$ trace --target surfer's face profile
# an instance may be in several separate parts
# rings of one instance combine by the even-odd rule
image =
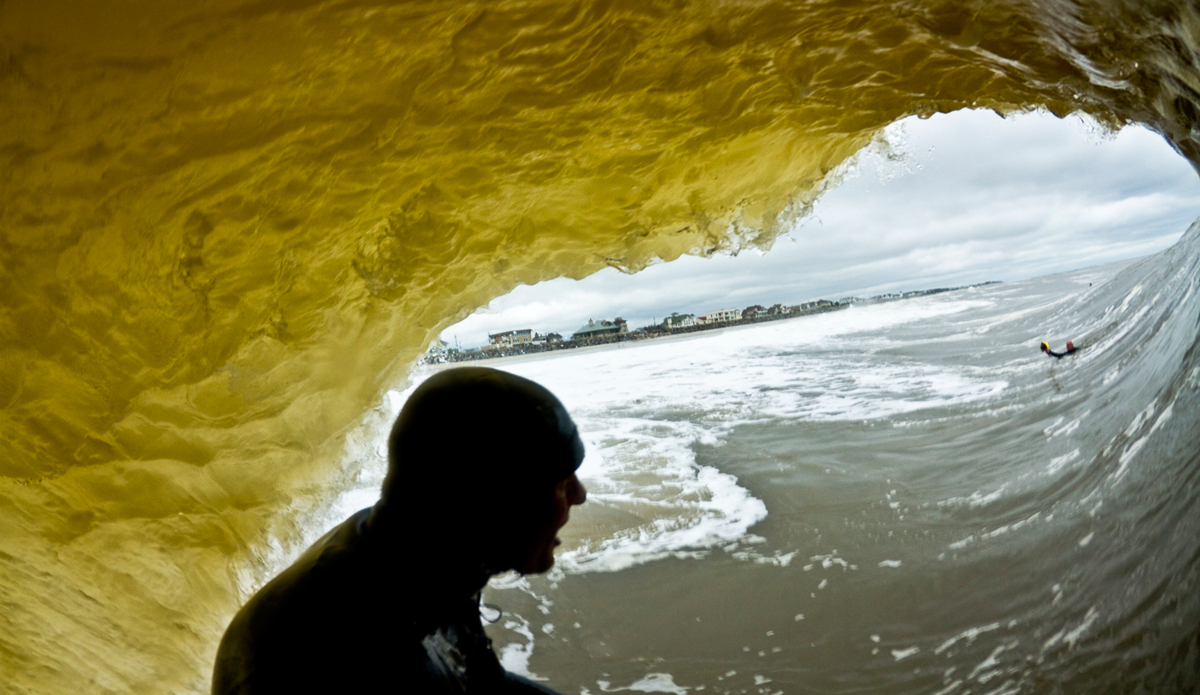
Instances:
[[[561,542],[557,534],[569,519],[569,507],[582,504],[586,499],[586,490],[573,472],[569,477],[555,484],[552,488],[539,492],[528,500],[526,509],[528,526],[517,552],[513,568],[523,574],[534,574],[548,571],[554,564],[554,550]]]

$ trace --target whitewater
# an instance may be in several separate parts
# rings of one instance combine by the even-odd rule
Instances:
[[[1137,261],[667,340],[495,361],[494,366],[539,381],[558,395],[576,420],[588,447],[580,475],[590,494],[564,530],[557,567],[545,577],[498,577],[485,594],[490,633],[505,665],[564,692],[921,693],[1193,692],[1197,689],[1200,557],[1197,331],[1200,227],[1195,224],[1174,248]],[[385,464],[377,445],[363,444],[367,465],[333,517],[371,503]],[[382,426],[428,372],[416,372],[405,388],[391,392],[375,421]],[[1057,349],[1072,339],[1081,351],[1058,361],[1037,351],[1043,339]],[[459,418],[487,417],[464,404]]]

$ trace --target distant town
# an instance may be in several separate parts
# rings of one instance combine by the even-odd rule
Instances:
[[[847,297],[834,301],[822,299],[791,306],[778,304],[768,307],[754,305],[741,309],[734,308],[712,311],[704,315],[673,313],[661,322],[631,330],[623,318],[589,320],[567,338],[555,332],[540,334],[529,328],[515,329],[489,335],[489,344],[478,348],[460,349],[436,339],[420,362],[427,364],[437,364],[491,359],[623,342],[653,339],[702,331],[799,317],[845,309],[853,305],[874,304],[996,284],[998,280],[971,285],[883,294],[867,298]]]

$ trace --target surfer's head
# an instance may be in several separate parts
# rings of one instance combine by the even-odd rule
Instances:
[[[1050,346],[1045,342],[1041,342],[1040,346],[1040,350],[1045,353],[1050,351]]]
[[[402,408],[389,437],[389,469],[382,488],[381,503],[407,527],[418,524],[431,542],[449,543],[461,550],[486,549],[494,569],[539,572],[550,568],[556,532],[566,522],[567,508],[583,501],[584,492],[575,475],[585,452],[576,427],[560,401],[545,388],[527,379],[494,369],[469,367],[446,370],[431,377],[416,389]]]

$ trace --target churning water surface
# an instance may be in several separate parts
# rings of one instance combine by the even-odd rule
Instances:
[[[536,380],[558,394],[579,423],[589,451],[580,472],[590,500],[573,512],[556,568],[546,577],[499,577],[484,598],[504,612],[490,629],[505,665],[565,692],[916,693],[1194,692],[1198,685],[1200,542],[1197,440],[1197,227],[1175,247],[1144,260],[664,341],[503,361],[496,366]],[[1069,338],[1082,350],[1058,361],[1037,351],[1041,339],[1060,349]]]

